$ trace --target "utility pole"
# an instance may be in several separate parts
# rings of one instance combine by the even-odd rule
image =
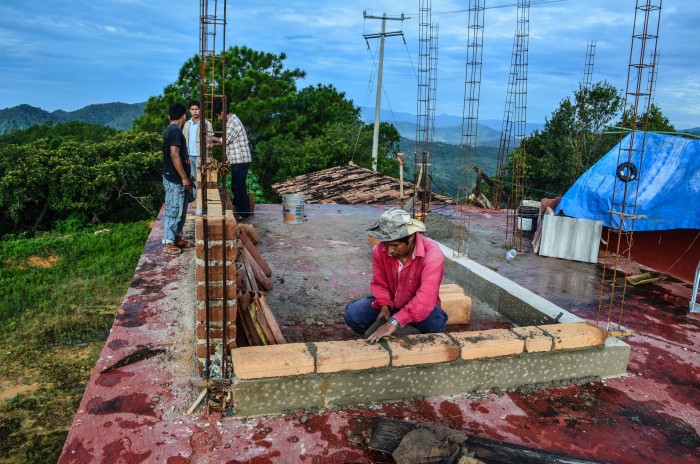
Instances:
[[[369,15],[364,10],[363,15],[364,19],[382,19],[382,30],[380,34],[366,34],[362,36],[367,40],[368,49],[369,45],[368,39],[373,38],[380,38],[380,55],[379,60],[377,86],[375,112],[373,140],[372,153],[372,169],[377,172],[378,148],[379,126],[383,68],[384,48],[385,37],[397,36],[400,35],[406,42],[402,31],[389,32],[385,32],[387,20],[397,20],[402,21],[406,19],[402,13],[400,17],[388,17],[385,12],[382,17]]]

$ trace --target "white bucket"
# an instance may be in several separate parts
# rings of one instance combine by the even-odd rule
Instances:
[[[294,224],[301,224],[303,221],[303,213],[305,198],[303,194],[285,194],[283,197],[283,218],[285,223]]]

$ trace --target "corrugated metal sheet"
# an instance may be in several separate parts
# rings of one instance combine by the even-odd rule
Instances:
[[[542,231],[542,237],[539,255],[592,263],[597,262],[603,222],[591,220],[552,215],[544,215],[544,219]]]

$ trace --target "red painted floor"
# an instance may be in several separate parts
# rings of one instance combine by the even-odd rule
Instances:
[[[565,385],[528,393],[512,392],[432,398],[415,398],[398,403],[298,413],[283,416],[239,420],[198,411],[190,417],[184,414],[196,395],[188,381],[195,376],[191,348],[186,342],[193,325],[186,322],[187,288],[183,281],[192,274],[192,257],[171,258],[161,254],[162,221],[158,221],[144,250],[144,254],[100,358],[94,369],[59,462],[63,463],[393,463],[391,456],[368,450],[363,442],[376,418],[385,417],[457,428],[474,435],[610,463],[700,463],[700,315],[688,314],[687,307],[665,301],[658,287],[636,288],[627,297],[622,323],[636,332],[625,340],[633,347],[627,376],[581,385]],[[598,296],[594,285],[600,274],[596,266],[525,254],[508,263],[502,258],[505,217],[499,212],[474,212],[472,227],[493,231],[494,242],[489,250],[475,249],[469,256],[583,318],[596,320]],[[99,372],[140,345],[167,349],[166,353],[105,373]],[[280,205],[260,205],[254,221],[281,220]],[[300,337],[320,332],[318,327],[301,322],[286,328]],[[310,210],[308,220],[315,221],[338,206],[328,205],[328,211],[321,208]],[[320,331],[336,337],[345,328],[328,324]],[[318,266],[338,267],[338,262],[322,262]]]

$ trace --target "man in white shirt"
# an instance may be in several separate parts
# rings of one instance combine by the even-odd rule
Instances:
[[[199,159],[203,163],[206,159],[206,149],[202,150],[201,135],[201,129],[200,124],[203,118],[201,118],[201,106],[199,101],[196,100],[189,103],[189,111],[191,115],[191,119],[186,122],[182,130],[186,140],[190,159],[191,174],[194,179],[194,198],[196,198],[198,185],[197,176],[198,167],[200,164]],[[204,119],[206,134],[205,139],[213,134],[212,124],[208,121]]]

